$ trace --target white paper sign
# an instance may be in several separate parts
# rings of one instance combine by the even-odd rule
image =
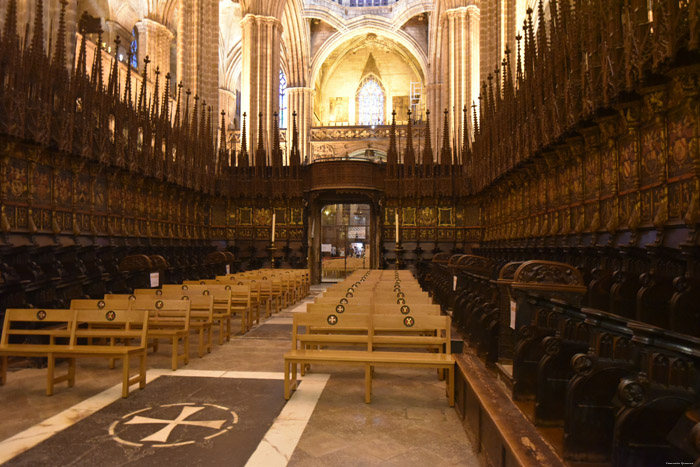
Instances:
[[[516,315],[516,311],[517,305],[515,301],[511,300],[510,303],[510,328],[515,329]]]
[[[159,287],[159,272],[155,272],[150,274],[150,285],[152,288],[157,287]]]
[[[457,276],[453,276],[453,291],[456,291],[457,283]]]
[[[225,267],[226,273],[227,275],[230,274],[230,266],[228,263]]]
[[[332,244],[322,244],[321,247],[321,251],[325,253],[331,253],[332,249]]]

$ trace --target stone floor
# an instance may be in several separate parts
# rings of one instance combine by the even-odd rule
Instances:
[[[375,370],[372,404],[364,404],[364,371],[360,368],[315,366],[274,423],[247,465],[332,466],[479,466],[478,462],[454,409],[448,406],[443,382],[438,381],[435,371],[383,368]],[[120,370],[108,370],[105,360],[78,360],[75,388],[58,385],[53,397],[44,396],[46,369],[10,369],[7,385],[0,387],[0,406],[2,410],[0,435],[0,464],[9,454],[31,448],[33,434],[55,423],[62,429],[94,412],[83,412],[85,408],[110,391],[114,394],[108,402],[117,401],[120,390]],[[284,352],[290,348],[292,313],[305,311],[307,299],[275,315],[244,336],[237,336],[222,346],[215,345],[211,353],[200,359],[196,355],[196,345],[192,344],[190,364],[176,372],[169,371],[169,347],[163,344],[157,354],[148,354],[149,379],[158,375],[244,377],[276,378],[280,387]],[[310,415],[301,421],[296,411],[304,405]],[[181,465],[200,464],[197,459],[183,459]],[[323,290],[324,286],[313,286],[311,296]],[[319,393],[313,397],[309,391],[314,386]],[[70,465],[88,465],[84,459]],[[213,464],[228,465],[225,458]],[[299,430],[300,437],[291,432],[292,428]],[[167,465],[178,465],[169,459]]]

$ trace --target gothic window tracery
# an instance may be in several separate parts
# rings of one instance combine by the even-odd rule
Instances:
[[[138,33],[135,28],[131,31],[134,39],[131,43],[130,49],[131,55],[131,60],[130,65],[134,68],[138,68]]]
[[[369,75],[362,80],[357,92],[357,121],[359,125],[376,125],[384,123],[385,107],[385,93],[381,84],[374,75]]]
[[[280,128],[287,128],[287,121],[286,116],[288,105],[288,99],[286,93],[287,84],[287,80],[283,70],[280,70],[279,77],[280,82],[279,91],[279,124]]]

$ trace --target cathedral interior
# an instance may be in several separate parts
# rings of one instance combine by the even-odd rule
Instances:
[[[24,465],[475,466],[623,466],[700,465],[700,267],[700,0],[0,0],[0,457],[0,465]]]

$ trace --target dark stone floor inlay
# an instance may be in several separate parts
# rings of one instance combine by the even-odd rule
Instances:
[[[162,376],[151,382],[143,391],[135,390],[129,398],[116,401],[16,457],[4,465],[13,466],[62,465],[116,466],[137,464],[162,466],[191,465],[213,465],[244,466],[284,405],[283,382],[278,380]]]

